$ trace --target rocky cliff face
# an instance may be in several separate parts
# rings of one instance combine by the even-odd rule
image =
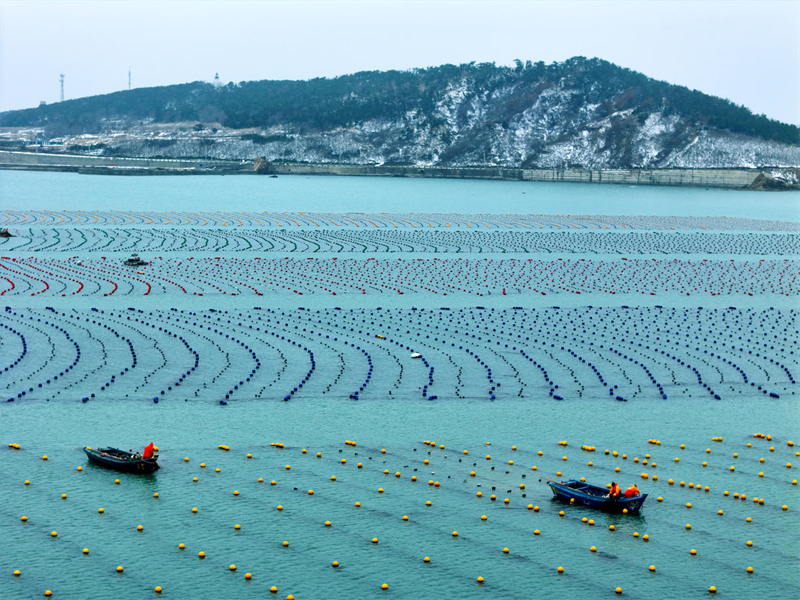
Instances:
[[[579,122],[564,122],[546,112],[538,113],[533,107],[506,127],[496,125],[489,127],[474,114],[450,125],[433,127],[424,119],[412,114],[399,121],[372,120],[356,126],[321,132],[299,133],[283,126],[259,131],[262,137],[282,137],[280,141],[258,143],[242,138],[242,130],[228,130],[218,126],[217,132],[200,137],[196,132],[184,136],[168,124],[160,125],[157,138],[135,128],[107,140],[106,152],[133,156],[196,157],[226,159],[251,159],[260,156],[272,161],[360,164],[396,164],[464,166],[493,166],[535,168],[755,168],[767,166],[800,167],[800,148],[718,130],[689,128],[676,117],[653,114],[642,124],[625,123],[626,115],[622,114],[595,120],[588,118]],[[86,147],[103,140],[103,136],[67,141],[71,144],[83,142]],[[167,146],[153,143],[166,139],[174,142]]]

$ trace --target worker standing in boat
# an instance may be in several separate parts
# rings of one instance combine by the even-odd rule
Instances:
[[[622,493],[621,489],[616,482],[612,482],[609,494],[609,499],[613,501],[617,501]]]
[[[635,486],[637,485],[633,484],[627,488],[624,494],[625,498],[629,498],[641,495],[640,494],[640,490]]]
[[[153,457],[154,448],[154,444],[152,442],[144,448],[143,458],[147,459]]]

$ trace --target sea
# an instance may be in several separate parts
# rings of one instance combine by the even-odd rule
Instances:
[[[800,489],[797,485],[800,439],[797,297],[765,293],[748,296],[524,296],[480,298],[410,294],[395,298],[275,295],[165,295],[111,297],[5,296],[0,324],[0,366],[4,389],[34,389],[0,408],[0,597],[93,599],[342,598],[758,598],[774,600],[800,597]],[[732,217],[800,223],[800,194],[710,189],[395,178],[198,176],[121,177],[1,171],[0,211],[280,211],[426,213]],[[635,483],[648,496],[640,514],[610,514],[555,501],[547,480],[582,479],[598,485]],[[143,448],[149,441],[158,446],[160,470],[147,476],[110,471],[88,463],[83,447]],[[663,345],[645,352],[645,329]],[[742,257],[697,254],[695,259],[725,261]],[[595,372],[621,385],[612,395]],[[702,371],[703,382],[684,364],[691,360]],[[669,396],[652,393],[656,378]],[[524,338],[514,328],[532,327]],[[391,258],[420,258],[409,252]]]

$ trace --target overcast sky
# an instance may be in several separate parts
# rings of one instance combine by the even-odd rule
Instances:
[[[304,79],[370,70],[404,69],[473,61],[509,64],[515,59],[552,62],[578,55],[602,58],[652,77],[724,97],[775,119],[800,125],[800,0],[570,1],[336,1],[130,1],[124,0],[80,1],[0,0],[0,110],[30,107],[59,100],[59,73],[65,73],[65,97],[69,99],[127,89],[129,66],[134,88],[212,79],[217,71],[222,82],[267,79]]]

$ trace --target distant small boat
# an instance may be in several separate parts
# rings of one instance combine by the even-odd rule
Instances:
[[[157,462],[157,454],[152,458],[136,458],[136,454],[114,448],[103,448],[95,449],[85,446],[84,451],[91,462],[100,466],[120,471],[145,474],[152,473],[160,468]]]
[[[414,359],[421,358],[421,353],[415,352],[414,351],[411,355],[411,358]]]
[[[619,499],[615,501],[609,500],[607,488],[589,484],[575,480],[569,480],[565,482],[558,482],[546,480],[556,499],[586,506],[608,512],[622,512],[623,509],[627,509],[629,513],[638,513],[647,497],[647,493],[636,496],[628,497],[621,495]]]
[[[125,266],[144,266],[148,264],[148,263],[139,257],[138,254],[132,254],[129,258],[124,261]]]

